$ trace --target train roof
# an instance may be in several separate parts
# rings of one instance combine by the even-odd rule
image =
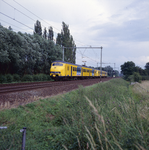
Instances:
[[[58,62],[65,63],[78,66],[80,67],[84,67],[90,69],[98,70],[101,71],[98,69],[90,68],[86,66],[82,66],[77,64],[74,64],[72,63],[59,60],[53,62],[51,63]],[[102,69],[102,71],[103,71],[103,70]],[[105,72],[106,72],[106,71],[105,70]]]

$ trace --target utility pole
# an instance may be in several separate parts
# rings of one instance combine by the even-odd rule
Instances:
[[[64,60],[64,46],[62,46],[63,52],[63,62]]]
[[[101,47],[101,51],[100,64],[100,80],[101,82],[102,70],[102,48],[104,47]]]

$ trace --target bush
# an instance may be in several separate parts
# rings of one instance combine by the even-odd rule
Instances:
[[[33,75],[33,81],[40,81],[40,77],[37,73],[37,75]]]
[[[20,80],[20,76],[17,74],[13,74],[13,81],[18,82]]]
[[[11,83],[13,80],[13,76],[10,74],[8,74],[6,75],[7,83]]]
[[[6,77],[4,75],[0,75],[0,83],[6,83],[7,81]]]
[[[141,82],[142,78],[139,73],[135,72],[134,71],[133,78],[134,78],[134,82]]]
[[[39,74],[40,80],[41,81],[46,81],[47,80],[47,76],[44,74]]]
[[[47,80],[50,81],[51,79],[50,75],[47,75]]]
[[[142,76],[142,80],[149,80],[149,76]]]
[[[30,75],[24,75],[22,79],[22,81],[33,81],[33,77]]]
[[[128,76],[126,80],[132,82],[134,82],[134,78],[133,75],[129,75],[131,76]]]

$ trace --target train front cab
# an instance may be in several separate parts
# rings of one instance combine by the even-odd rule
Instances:
[[[50,73],[50,77],[55,80],[59,80],[63,77],[64,73],[65,64],[60,62],[53,62],[51,65]]]

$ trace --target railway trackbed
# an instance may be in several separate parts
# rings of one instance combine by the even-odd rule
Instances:
[[[98,83],[102,81],[102,82],[110,80],[112,78],[102,78],[101,80],[96,78],[96,79],[77,80],[67,81],[49,82],[51,81],[45,82],[24,83],[6,84],[0,85],[0,110],[3,109],[14,108],[20,105],[24,105],[28,103],[30,103],[39,99],[42,98],[50,97],[55,95],[65,93],[73,90],[78,88],[78,85],[87,86],[89,86]]]
[[[31,90],[43,88],[52,87],[59,86],[63,86],[73,84],[73,85],[80,84],[84,84],[89,82],[98,83],[96,82],[101,80],[99,79],[88,79],[84,80],[79,80],[65,81],[53,82],[55,81],[47,82],[40,82],[24,83],[8,84],[6,84],[0,85],[0,95],[3,94],[14,92],[24,91],[27,90]],[[101,82],[102,81],[104,81],[110,79],[108,78],[102,78]]]

